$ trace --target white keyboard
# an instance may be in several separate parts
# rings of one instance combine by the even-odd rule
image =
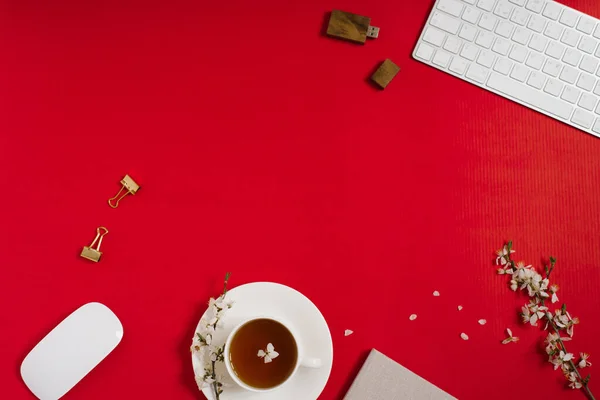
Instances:
[[[600,137],[600,28],[599,20],[553,1],[539,0],[437,0],[413,53],[415,59],[582,130]]]

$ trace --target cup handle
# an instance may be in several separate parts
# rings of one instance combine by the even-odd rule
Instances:
[[[322,362],[320,358],[316,358],[306,357],[301,360],[301,361],[300,365],[304,367],[311,368],[319,368],[322,366]]]

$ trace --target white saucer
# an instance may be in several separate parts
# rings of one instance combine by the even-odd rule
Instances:
[[[284,285],[266,282],[258,282],[240,286],[230,290],[226,298],[235,302],[222,319],[223,328],[217,329],[212,343],[219,346],[225,343],[227,337],[233,328],[247,318],[264,315],[284,318],[293,326],[301,340],[306,356],[320,358],[323,366],[318,369],[301,367],[292,379],[276,390],[264,393],[256,393],[245,390],[233,382],[222,363],[218,363],[217,373],[225,376],[224,382],[226,386],[219,400],[316,400],[326,385],[331,371],[333,359],[333,347],[331,335],[327,323],[319,310],[309,299],[299,292]],[[198,352],[193,352],[192,359],[194,372],[197,376],[203,373],[203,365]],[[216,400],[212,388],[204,388],[202,391],[208,400]]]

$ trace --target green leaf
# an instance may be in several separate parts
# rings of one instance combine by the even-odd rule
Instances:
[[[512,247],[513,243],[512,240],[510,241],[508,241],[507,246],[509,253],[512,249]]]
[[[565,313],[566,311],[566,305],[567,304],[563,303],[561,309],[562,313]]]
[[[551,265],[552,265],[553,267],[556,262],[556,258],[555,258],[552,256],[549,257]]]

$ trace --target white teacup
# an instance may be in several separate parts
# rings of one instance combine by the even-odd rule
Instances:
[[[267,392],[275,390],[293,378],[300,366],[311,368],[320,368],[322,363],[320,358],[313,358],[305,356],[304,350],[298,336],[294,330],[290,325],[284,322],[279,318],[267,316],[260,316],[247,319],[235,327],[229,335],[225,344],[224,355],[224,359],[226,368],[233,381],[243,388],[250,391],[257,392]],[[275,321],[284,326],[291,334],[295,343],[297,351],[297,356],[295,365],[292,371],[285,381],[282,382],[275,386],[268,388],[259,388],[248,385],[238,377],[231,364],[231,359],[230,355],[231,343],[236,334],[240,328],[250,322],[259,319],[267,319]]]

